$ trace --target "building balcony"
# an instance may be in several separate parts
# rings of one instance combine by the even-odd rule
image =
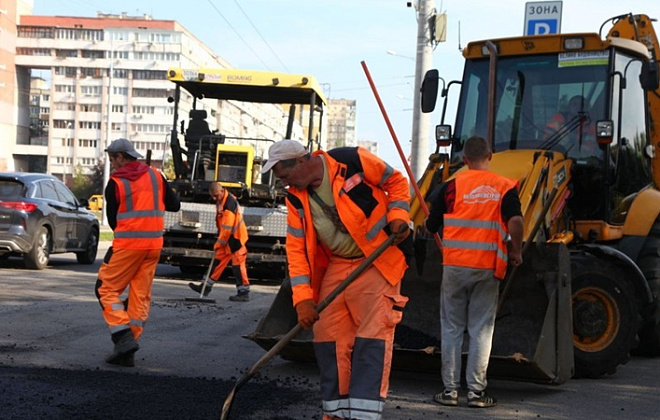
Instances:
[[[48,148],[47,144],[16,144],[13,148],[13,154],[16,155],[41,156],[48,156]]]

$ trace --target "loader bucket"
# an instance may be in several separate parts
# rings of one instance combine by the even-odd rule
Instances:
[[[293,306],[290,278],[286,277],[281,286],[266,316],[261,319],[254,332],[245,337],[255,342],[267,351],[274,345],[288,332],[297,324],[297,314]],[[312,329],[303,330],[280,352],[280,356],[286,359],[293,360],[309,361],[314,360],[314,354],[312,346]]]
[[[522,266],[518,270],[508,294],[497,317],[488,372],[488,377],[550,384],[560,384],[568,380],[573,374],[573,355],[570,276],[570,259],[568,251],[563,244],[540,244],[529,247]],[[404,311],[403,321],[396,327],[393,362],[393,369],[434,372],[439,375],[441,366],[439,307],[440,283],[442,270],[441,257],[435,243],[431,242],[427,247],[423,274],[419,275],[413,261],[404,278],[402,285],[402,294],[411,298]],[[290,284],[287,278],[280,289],[268,313],[259,323],[256,330],[247,337],[265,349],[269,349],[296,324],[297,317],[292,305]],[[293,360],[313,360],[312,336],[310,330],[303,332],[279,353],[283,358]],[[464,345],[464,358],[467,353],[467,333]]]

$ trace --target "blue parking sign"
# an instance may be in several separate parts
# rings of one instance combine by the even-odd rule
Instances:
[[[526,36],[556,34],[561,32],[562,5],[562,1],[540,1],[538,2],[527,2],[525,5],[525,12],[524,35]]]
[[[558,33],[558,21],[555,19],[545,19],[541,20],[529,20],[526,32],[526,34],[531,35],[541,35],[554,34]]]

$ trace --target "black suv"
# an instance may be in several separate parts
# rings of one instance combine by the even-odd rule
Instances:
[[[22,255],[27,268],[40,270],[46,267],[50,254],[71,252],[75,252],[79,263],[92,264],[96,259],[99,237],[99,223],[95,216],[85,208],[86,203],[79,202],[68,188],[60,181],[51,175],[34,173],[0,173],[0,258],[5,258],[10,255]]]

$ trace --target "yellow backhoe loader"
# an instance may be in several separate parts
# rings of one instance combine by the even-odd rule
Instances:
[[[427,72],[422,89],[422,111],[433,111],[439,91],[445,102],[454,91],[459,92],[455,125],[444,124],[444,111],[436,132],[437,148],[418,184],[425,201],[457,172],[465,169],[462,162],[463,145],[470,136],[479,135],[490,140],[494,153],[491,170],[519,181],[527,249],[522,267],[508,274],[502,286],[488,375],[494,377],[560,385],[573,376],[596,377],[615,372],[618,366],[627,362],[632,352],[649,355],[660,355],[659,307],[660,271],[660,99],[657,58],[660,53],[652,22],[647,16],[630,14],[611,18],[608,34],[588,33],[529,36],[472,42],[464,49],[465,65],[462,79],[440,86],[438,71]],[[416,256],[403,281],[403,294],[411,298],[396,332],[393,368],[440,371],[439,289],[442,267],[440,249],[423,234],[424,213],[417,198],[410,207],[416,234]],[[296,322],[289,291],[284,284],[270,311],[250,337],[267,349]],[[293,341],[281,355],[295,359],[312,357],[309,333]],[[575,97],[579,98],[578,110],[569,109]]]

